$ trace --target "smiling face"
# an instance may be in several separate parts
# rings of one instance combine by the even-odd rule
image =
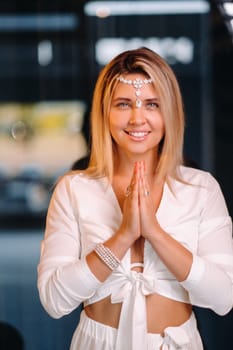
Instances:
[[[143,74],[128,74],[124,76],[125,82],[120,80],[115,89],[112,100],[110,109],[109,122],[111,135],[115,142],[120,155],[124,153],[130,156],[145,157],[149,155],[156,156],[158,152],[159,145],[164,135],[164,123],[162,115],[161,115],[159,98],[153,85],[151,82],[142,84],[140,91],[140,104],[138,104],[138,96],[134,85],[126,82],[127,81],[138,79],[147,79]]]

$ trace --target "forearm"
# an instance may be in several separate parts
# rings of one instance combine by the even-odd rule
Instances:
[[[104,242],[104,246],[108,247],[115,256],[120,260],[123,258],[127,251],[133,243],[134,241],[133,235],[130,234],[130,232],[128,233],[123,230],[119,229],[110,239]],[[112,271],[95,252],[94,250],[88,254],[86,258],[89,268],[99,281],[103,282],[108,278]]]
[[[150,243],[165,265],[188,292],[190,298],[190,302],[194,305],[211,309],[219,315],[223,315],[230,311],[233,305],[233,285],[232,280],[227,272],[227,268],[216,263],[206,260],[205,258],[194,255],[182,245],[162,230],[156,235],[155,235],[150,239]]]
[[[59,257],[53,257],[53,259],[42,258],[38,268],[38,286],[41,302],[46,310],[52,317],[57,318],[69,313],[79,306],[84,301],[93,296],[96,291],[103,281],[107,279],[112,272],[109,268],[98,256],[93,249],[85,258],[78,260],[72,257],[73,261],[65,262],[65,258]],[[103,243],[115,254],[120,261],[133,242],[132,235],[123,230],[119,230],[110,239]]]
[[[84,301],[92,296],[101,283],[91,272],[85,260],[85,259],[70,263],[59,262],[59,257],[57,261],[52,264],[48,261],[42,261],[38,267],[38,288],[41,301],[42,304],[48,313],[55,318],[59,318],[69,313],[79,306]]]
[[[224,315],[229,312],[232,308],[233,304],[233,285],[232,280],[229,275],[224,268],[224,266],[220,266],[215,263],[208,261],[204,258],[197,256],[193,256],[193,263],[189,274],[186,280],[181,283],[184,288],[189,292],[190,302],[194,305],[202,307],[209,308],[215,312],[220,315]]]
[[[192,253],[180,243],[172,237],[161,228],[159,226],[153,234],[147,236],[146,238],[150,243],[163,263],[167,266],[168,270],[175,276],[178,281],[182,281],[186,279],[190,271],[192,265],[193,257]]]

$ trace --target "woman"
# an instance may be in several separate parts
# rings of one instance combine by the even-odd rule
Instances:
[[[41,258],[38,269],[38,285],[41,301],[47,311],[52,317],[57,318],[69,313],[84,302],[84,307],[79,324],[72,339],[71,349],[100,350],[183,349],[203,349],[191,305],[196,305],[214,310],[219,316],[231,311],[233,299],[233,257],[231,221],[219,185],[209,173],[182,165],[182,155],[184,124],[181,95],[174,73],[161,57],[146,47],[121,53],[105,67],[99,76],[94,93],[91,117],[92,127],[92,146],[89,165],[85,171],[74,171],[64,176],[56,186],[48,211],[46,230],[41,250]]]

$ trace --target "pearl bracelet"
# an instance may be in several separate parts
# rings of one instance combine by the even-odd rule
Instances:
[[[112,271],[118,267],[120,263],[120,261],[109,248],[105,246],[101,243],[97,244],[94,250],[95,252],[98,256]]]

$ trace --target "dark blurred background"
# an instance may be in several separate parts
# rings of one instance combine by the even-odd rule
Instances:
[[[45,1],[18,1],[6,0],[0,2],[0,349],[51,350],[68,350],[72,334],[79,318],[80,309],[60,320],[52,320],[41,307],[36,287],[36,270],[47,208],[54,182],[75,163],[87,155],[89,142],[89,112],[93,89],[99,71],[111,58],[123,50],[147,46],[161,54],[173,68],[179,80],[184,99],[186,118],[185,158],[195,166],[211,172],[217,179],[222,187],[231,216],[233,212],[233,169],[231,165],[233,146],[233,120],[232,116],[233,102],[233,18],[231,1],[79,1],[75,0]],[[232,312],[224,317],[218,317],[209,311],[195,308],[206,349],[211,350],[233,347],[233,316]]]

